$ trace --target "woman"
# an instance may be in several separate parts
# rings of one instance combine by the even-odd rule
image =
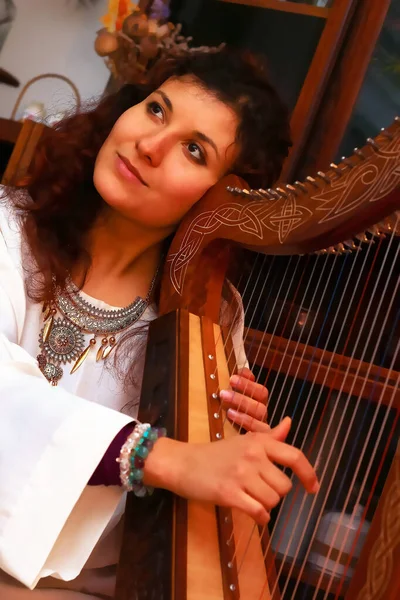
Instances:
[[[269,512],[290,489],[290,480],[273,463],[291,467],[310,493],[318,490],[316,474],[302,453],[284,442],[291,425],[287,418],[272,431],[264,424],[266,392],[246,367],[241,338],[243,323],[235,329],[234,342],[241,375],[230,383],[236,392],[220,392],[230,418],[253,433],[215,444],[195,445],[176,441],[152,431],[154,445],[138,435],[136,396],[140,385],[141,342],[147,323],[157,312],[157,280],[171,236],[185,213],[226,173],[237,172],[254,186],[269,185],[277,178],[289,144],[287,113],[266,78],[262,68],[248,58],[223,51],[217,54],[201,54],[167,61],[144,87],[127,86],[86,114],[73,115],[40,145],[30,178],[18,188],[7,191],[0,215],[1,238],[0,245],[0,458],[0,596],[11,600],[40,599],[71,600],[112,597],[120,539],[120,521],[126,488],[145,494],[148,485],[162,487],[185,497],[240,508],[262,524],[269,522]],[[136,471],[119,471],[129,453],[133,453]]]

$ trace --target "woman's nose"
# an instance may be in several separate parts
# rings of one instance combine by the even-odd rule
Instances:
[[[168,149],[168,136],[162,133],[160,133],[153,135],[143,136],[140,140],[136,142],[136,149],[140,157],[146,161],[154,167],[157,167],[162,161],[163,157]]]

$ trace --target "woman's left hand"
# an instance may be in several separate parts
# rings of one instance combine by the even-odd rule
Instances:
[[[270,427],[266,424],[267,410],[268,390],[260,384],[255,382],[255,377],[249,369],[245,367],[238,371],[238,375],[233,375],[230,379],[232,390],[220,390],[220,396],[223,406],[227,411],[227,415],[229,420],[248,431],[266,433],[270,432]]]

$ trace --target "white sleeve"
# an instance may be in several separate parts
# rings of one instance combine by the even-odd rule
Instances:
[[[115,435],[132,419],[128,416],[49,385],[36,365],[36,361],[18,345],[24,317],[25,295],[22,277],[11,257],[13,250],[0,233],[0,568],[33,590],[40,577],[51,575],[68,580],[78,575],[100,537],[108,526],[123,494],[118,486],[86,486],[88,481]]]
[[[227,326],[232,338],[233,350],[234,348],[237,369],[245,367],[249,367],[244,345],[244,309],[241,296],[235,287],[229,282],[233,294],[237,303],[237,310],[234,314],[232,307],[228,305],[227,301],[223,298],[221,304],[220,321],[222,326]],[[234,323],[232,326],[229,324]]]

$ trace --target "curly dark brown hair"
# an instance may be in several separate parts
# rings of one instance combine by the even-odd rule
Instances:
[[[128,109],[143,100],[170,77],[189,78],[233,109],[240,118],[236,138],[239,148],[239,155],[232,171],[242,177],[254,188],[271,186],[278,177],[290,145],[290,136],[288,111],[269,82],[265,66],[262,62],[249,54],[225,49],[216,53],[193,53],[160,61],[149,75],[147,82],[141,85],[126,84],[117,92],[65,119],[46,135],[39,144],[29,174],[8,195],[20,211],[24,234],[37,265],[40,278],[30,277],[29,295],[37,301],[49,300],[53,289],[52,276],[62,287],[67,275],[79,260],[90,266],[90,259],[85,250],[86,236],[105,204],[93,185],[93,175],[96,156],[118,118]],[[225,298],[230,300],[230,286],[225,286]],[[170,240],[165,240],[166,251]]]
[[[278,177],[290,144],[288,111],[269,82],[264,64],[251,55],[225,49],[217,53],[196,53],[164,60],[151,73],[145,85],[125,85],[118,92],[103,99],[98,104],[65,119],[40,142],[28,177],[17,186],[28,193],[29,199],[21,202],[21,194],[11,194],[22,211],[24,232],[37,263],[44,285],[32,292],[37,300],[43,300],[51,296],[53,275],[61,286],[77,261],[85,257],[84,239],[103,207],[104,202],[95,189],[93,182],[93,173],[96,156],[118,118],[129,108],[142,101],[170,77],[191,77],[202,87],[235,110],[239,117],[237,136],[240,152],[232,171],[244,178],[252,188],[271,186]]]

